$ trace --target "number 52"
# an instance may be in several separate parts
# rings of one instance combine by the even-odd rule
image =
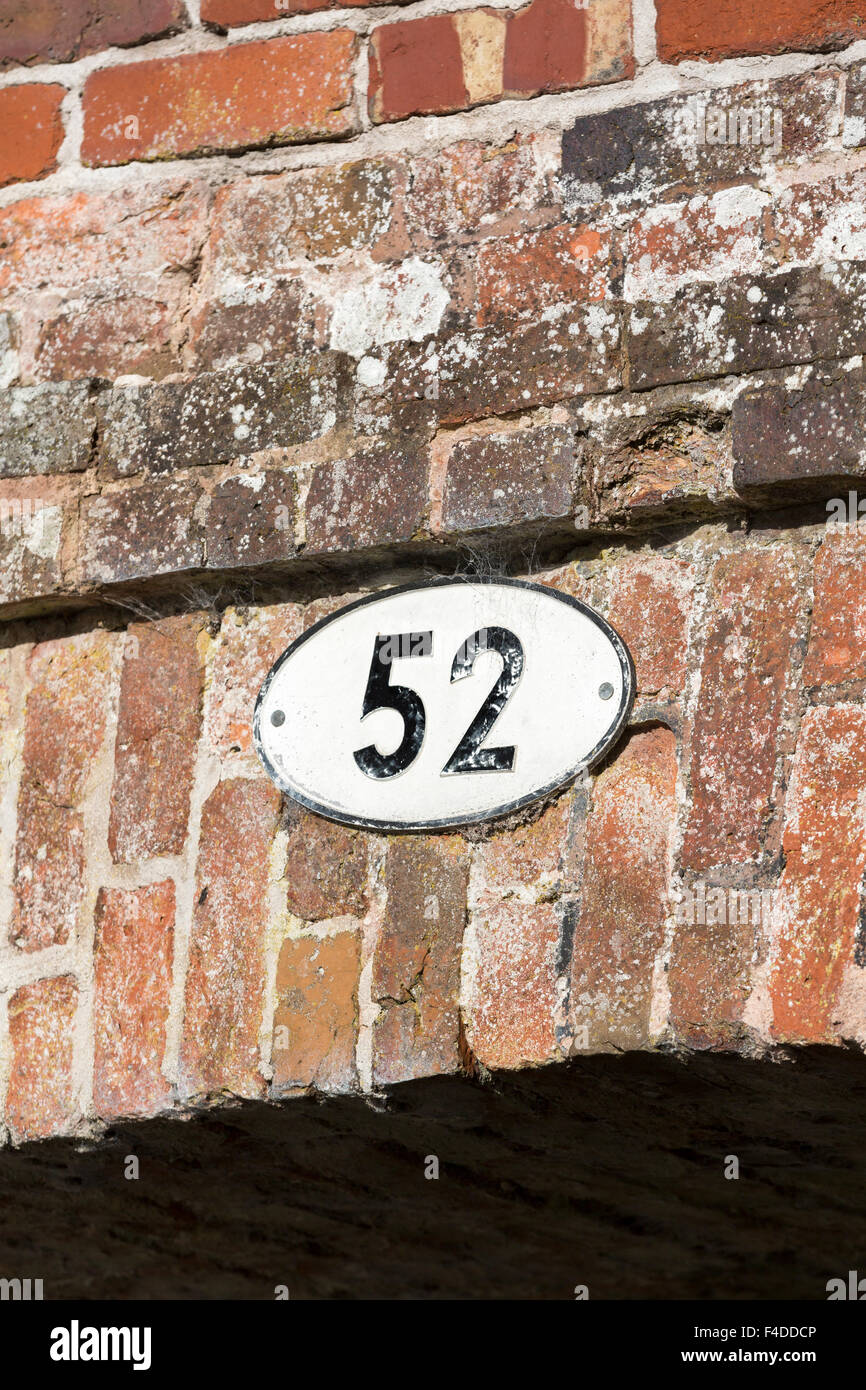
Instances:
[[[380,709],[392,709],[400,715],[404,726],[403,738],[394,753],[382,754],[373,743],[353,752],[356,763],[367,776],[380,780],[398,775],[409,767],[420,751],[426,729],[426,712],[420,696],[409,687],[391,684],[391,667],[395,657],[429,655],[432,651],[432,631],[377,636],[362,706],[362,719]],[[453,659],[450,676],[451,684],[472,674],[477,657],[484,651],[495,651],[502,657],[503,667],[500,676],[443,768],[442,775],[449,775],[480,771],[512,771],[516,749],[512,746],[484,749],[479,746],[488,735],[518,683],[524,667],[524,648],[514,633],[501,626],[479,629],[461,645]]]

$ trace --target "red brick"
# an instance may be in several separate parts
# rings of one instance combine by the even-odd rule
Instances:
[[[771,0],[759,6],[748,0],[723,0],[712,6],[696,5],[693,0],[657,0],[657,33],[659,58],[665,62],[677,62],[684,59],[703,59],[714,61],[733,56],[802,50],[811,51],[844,47],[862,36],[865,18],[860,0]]]
[[[46,176],[56,168],[56,157],[64,136],[64,129],[60,109],[67,90],[58,85],[33,84],[7,87],[0,94],[0,186],[23,180],[34,180]]]
[[[389,445],[341,460],[316,466],[306,499],[306,548],[309,553],[350,550],[411,539],[423,522],[427,493],[428,465],[425,455],[409,447],[399,452]]]
[[[397,838],[389,840],[385,872],[387,904],[374,952],[371,990],[381,1010],[373,1028],[373,1073],[376,1084],[386,1085],[460,1069],[460,1035],[459,1002],[461,949],[467,909],[469,862],[466,843],[458,836]]]
[[[177,367],[177,346],[189,272],[204,238],[209,196],[204,186],[179,179],[103,192],[23,199],[0,210],[0,295],[4,306],[21,314],[23,322],[21,357],[22,375],[36,379],[98,376],[110,379],[125,372],[160,376]]]
[[[225,49],[98,70],[89,76],[83,92],[84,126],[82,161],[97,166],[178,155],[210,153],[254,146],[270,146],[344,135],[356,128],[351,106],[355,36],[344,29],[234,46]]]
[[[570,1020],[580,1046],[642,1047],[649,1041],[654,962],[664,942],[676,811],[676,736],[665,727],[637,731],[596,781],[586,832],[586,853],[571,972]]]
[[[773,202],[769,235],[777,261],[801,263],[860,259],[866,227],[866,171],[861,169],[833,177],[825,177],[817,183],[797,183],[781,192]]]
[[[804,607],[802,557],[789,546],[722,556],[712,574],[698,709],[695,714],[691,758],[692,809],[683,844],[683,865],[695,870],[753,860],[759,854],[772,812],[774,774],[791,664],[796,647],[798,615]]]
[[[196,615],[132,625],[128,631],[121,685],[109,831],[109,847],[114,861],[130,863],[157,855],[181,853],[186,840],[193,769],[200,724],[203,683],[203,619]]]
[[[62,976],[24,985],[13,994],[9,1003],[9,1028],[11,1047],[11,1062],[7,1098],[7,1122],[17,1140],[46,1138],[68,1130],[76,1116],[77,1100],[73,1073],[74,1031],[79,989],[72,976]]]
[[[433,114],[461,109],[469,104],[469,96],[464,81],[460,43],[452,15],[436,15],[381,26],[374,31],[370,45],[369,108],[371,118],[376,122],[400,119],[412,114]]]
[[[306,13],[330,8],[335,0],[202,0],[201,19],[203,23],[222,28],[229,28],[257,22],[273,21],[282,17],[300,13]],[[373,4],[373,0],[366,1]]]
[[[195,892],[195,902],[185,994],[185,1010],[181,1057],[182,1085],[189,1094],[222,1091],[252,1097],[261,1095],[265,1083],[259,1067],[259,1037],[262,1026],[265,985],[265,946],[268,923],[269,858],[278,822],[280,797],[275,787],[265,780],[232,779],[219,783],[203,807]]]
[[[575,828],[573,824],[574,797],[565,792],[528,824],[494,834],[480,846],[478,873],[484,895],[505,897],[517,887],[524,893],[530,893],[538,901],[552,898],[573,882],[575,868]]]
[[[571,0],[534,0],[525,8],[510,16],[505,46],[503,81],[504,93],[524,96],[542,92],[562,91],[582,84],[587,74],[588,22],[588,9],[578,9]]]
[[[5,4],[0,33],[0,66],[41,62],[67,62],[115,46],[126,46],[184,29],[188,22],[183,0],[135,0],[134,5],[127,0],[65,0],[59,5],[56,0],[28,0],[27,4]]]
[[[200,570],[205,567],[205,543],[198,505],[203,496],[196,480],[169,478],[84,497],[80,509],[79,542],[79,582],[85,585],[113,584],[133,579]]]
[[[607,615],[609,621],[625,640],[635,663],[638,691],[642,694],[655,694],[663,691],[675,695],[683,690],[687,674],[688,628],[693,596],[694,577],[689,562],[654,554],[624,557],[612,574],[611,597]]]
[[[135,890],[101,889],[96,906],[94,1037],[94,1104],[97,1114],[105,1118],[154,1115],[165,1106],[170,1094],[170,1085],[160,1071],[165,1053],[172,973],[176,887],[171,879]]]
[[[803,677],[805,686],[830,685],[856,679],[866,679],[866,532],[857,525],[827,536],[818,550],[815,561],[813,608],[808,648]]]
[[[866,861],[866,840],[863,833],[863,789],[866,784],[866,713],[858,707],[844,705],[809,709],[801,726],[788,802],[784,840],[785,870],[776,897],[774,917],[776,942],[771,982],[774,1036],[781,1040],[812,1043],[832,1041],[836,1035],[833,1025],[846,968],[851,963],[860,913],[860,890]]]
[[[752,991],[756,965],[765,952],[770,926],[770,891],[752,886],[732,886],[699,881],[686,886],[677,908],[677,922],[668,965],[669,1022],[680,1044],[693,1048],[736,1049],[742,1045],[744,1012]]]
[[[424,244],[441,239],[453,239],[456,234],[485,233],[503,219],[523,218],[553,203],[553,165],[558,156],[544,135],[517,136],[505,145],[489,146],[477,141],[461,141],[437,153],[412,161],[410,185],[406,195],[406,217],[412,241]]]
[[[280,951],[276,982],[277,1000],[274,1018],[273,1086],[283,1088],[312,1087],[333,1092],[353,1090],[357,1084],[355,1055],[358,1027],[358,987],[360,971],[360,935],[356,932],[344,932],[321,940],[307,937],[286,939]]]
[[[514,1068],[551,1061],[556,1054],[555,1013],[557,1002],[557,955],[561,932],[560,914],[554,904],[527,905],[517,900],[497,901],[485,900],[473,915],[473,923],[468,942],[470,977],[465,1005],[467,1042],[477,1060],[489,1068]]]
[[[71,638],[51,640],[35,647],[28,664],[30,687],[26,703],[22,782],[19,794],[12,939],[26,951],[64,943],[73,938],[84,890],[84,803],[94,766],[106,732],[111,670],[111,639],[101,632]]]
[[[767,195],[748,186],[722,190],[711,196],[695,196],[687,202],[669,203],[647,209],[630,225],[627,246],[627,267],[623,292],[628,301],[671,298],[686,281],[715,281],[754,270],[761,264],[764,254],[764,217],[770,201]]]
[[[536,322],[546,310],[556,305],[604,299],[610,292],[610,234],[605,230],[573,227],[567,224],[541,231],[485,241],[479,251],[477,266],[478,297],[477,322],[483,325],[505,318],[530,318]]]
[[[440,529],[434,522],[433,530],[461,532],[516,525],[525,522],[548,522],[570,516],[573,506],[575,461],[572,432],[567,426],[547,426],[532,430],[511,431],[469,438],[455,442],[447,461]]]
[[[368,842],[366,836],[290,804],[287,814],[289,821],[287,840],[285,877],[287,886],[287,906],[290,913],[306,921],[315,921],[348,915],[363,916],[367,909]]]
[[[302,632],[302,611],[298,605],[284,604],[273,607],[245,610],[230,608],[224,614],[216,643],[206,705],[205,725],[211,747],[222,757],[235,753],[249,753],[252,749],[252,716],[256,699],[264,679],[277,658]]]

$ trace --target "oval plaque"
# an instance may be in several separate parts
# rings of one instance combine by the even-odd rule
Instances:
[[[262,686],[254,713],[254,745],[270,777],[284,792],[309,809],[346,824],[382,830],[433,830],[501,817],[559,789],[604,756],[626,723],[634,695],[634,666],[621,638],[602,617],[578,600],[540,584],[502,578],[494,581],[443,580],[391,589],[350,604],[312,626],[280,656]]]

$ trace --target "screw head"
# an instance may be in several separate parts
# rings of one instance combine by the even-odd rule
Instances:
[[[271,717],[271,724],[278,727],[284,724],[285,720],[285,713],[281,710],[277,709],[272,712]]]
[[[600,685],[598,693],[602,700],[609,700],[614,694],[614,686],[608,682],[605,682]]]

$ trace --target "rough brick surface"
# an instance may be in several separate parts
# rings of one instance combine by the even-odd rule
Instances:
[[[800,732],[784,836],[785,870],[778,890],[775,917],[776,944],[771,981],[774,1035],[782,1040],[820,1042],[838,1036],[839,1025],[848,1036],[859,1036],[863,1019],[844,1017],[843,987],[847,968],[855,974],[863,969],[862,947],[855,962],[855,941],[859,932],[861,889],[866,853],[862,825],[862,804],[866,762],[864,758],[864,712],[852,705],[808,710]]]
[[[771,0],[758,8],[745,0],[724,0],[713,6],[696,5],[689,0],[657,0],[657,29],[659,56],[664,62],[676,62],[686,58],[717,60],[737,55],[841,48],[863,36],[864,16],[857,0]]]
[[[74,977],[63,976],[41,980],[18,988],[9,1001],[9,1029],[12,1055],[6,1103],[7,1120],[15,1136],[20,1140],[44,1138],[65,1131],[74,1115],[76,1099],[73,1075],[74,1029],[78,1000],[78,988]]]
[[[85,798],[106,730],[112,666],[111,643],[105,634],[96,633],[45,642],[34,649],[28,664],[29,688],[26,705],[23,755],[25,772],[20,788],[15,867],[16,900],[12,928],[13,939],[27,951],[67,942],[74,934],[85,889]]]
[[[389,844],[385,874],[387,905],[374,952],[371,990],[381,1010],[374,1026],[373,1077],[379,1085],[400,1082],[419,1076],[453,1072],[460,1067],[459,1015],[460,955],[466,919],[469,863],[467,849],[459,836],[414,838],[394,837]]]
[[[835,685],[848,681],[866,679],[866,550],[866,531],[856,524],[835,529],[822,543],[815,558],[813,611],[803,678],[806,686]],[[855,508],[860,499],[854,493]]]
[[[779,750],[785,698],[798,639],[798,617],[804,610],[803,557],[794,550],[776,549],[722,557],[715,566],[711,582],[711,600],[701,672],[700,698],[694,721],[691,769],[692,807],[682,849],[683,864],[696,870],[754,860],[759,855],[772,811],[776,758]]]
[[[110,47],[131,45],[185,28],[188,21],[183,0],[65,0],[61,6],[50,0],[33,0],[25,6],[5,3],[0,19],[0,66],[45,62],[67,62]]]
[[[94,1055],[94,1106],[99,1115],[143,1116],[157,1113],[165,1105],[171,1088],[161,1069],[164,1058],[172,974],[175,907],[175,884],[169,879],[138,890],[102,890],[96,903]]]
[[[357,1083],[355,1053],[358,1025],[358,992],[360,968],[360,940],[357,932],[346,931],[322,939],[307,937],[286,939],[281,949],[277,970],[272,1062],[274,1086],[283,1089],[314,1088],[339,1092],[353,1089]]]
[[[17,181],[36,180],[50,173],[56,166],[56,157],[63,139],[64,131],[60,108],[67,89],[56,85],[36,84],[7,87],[0,95],[0,186]]]
[[[356,831],[327,821],[296,806],[292,809],[287,837],[285,874],[288,910],[295,916],[310,922],[349,915],[363,917],[367,907],[368,849],[365,838]]]
[[[577,1047],[636,1047],[649,1039],[654,963],[662,946],[668,913],[676,798],[677,761],[675,736],[670,729],[658,727],[634,733],[614,765],[602,772],[595,787],[586,833],[586,853],[579,907],[575,912],[570,988],[570,1022]]]
[[[227,1090],[239,1095],[259,1096],[264,1086],[259,1047],[264,1020],[265,959],[264,950],[268,906],[269,860],[278,817],[279,796],[275,788],[265,780],[230,779],[217,785],[203,808],[195,886],[195,905],[185,997],[185,1016],[181,1055],[181,1083],[188,1094]]]
[[[265,146],[345,135],[355,127],[351,104],[355,37],[345,29],[236,46],[219,53],[203,53],[100,70],[89,77],[83,95],[84,114],[83,161],[96,166],[177,155],[202,154],[254,146]],[[194,105],[189,102],[189,91],[197,93]]]
[[[561,913],[553,903],[530,905],[513,901],[485,901],[476,913],[469,948],[469,982],[466,1003],[466,1037],[474,1057],[486,1067],[517,1067],[551,1061],[556,1054],[556,1010],[559,997],[557,988],[559,947],[562,931]]]
[[[109,848],[116,862],[130,862],[183,851],[187,833],[192,775],[200,723],[205,635],[201,617],[168,618],[153,625],[133,624],[127,636],[121,685],[109,830]]]
[[[533,521],[549,521],[570,515],[573,503],[574,454],[569,430],[564,427],[549,427],[520,434],[499,434],[470,439],[455,445],[448,458],[442,513],[442,530],[467,531]]]

